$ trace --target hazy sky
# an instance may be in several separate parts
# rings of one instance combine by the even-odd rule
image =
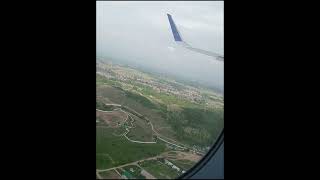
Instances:
[[[128,2],[124,1],[115,2],[109,1],[97,1],[97,56],[107,56],[131,61],[145,66],[154,68],[160,71],[169,72],[211,85],[223,90],[224,66],[224,62],[215,61],[214,58],[185,49],[177,45],[174,41],[166,13],[171,14],[184,40],[194,47],[218,53],[224,55],[224,19],[224,6],[223,2],[205,1],[176,2],[162,1],[157,2],[153,1]]]

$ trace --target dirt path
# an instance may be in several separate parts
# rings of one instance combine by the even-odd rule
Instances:
[[[132,120],[131,122],[130,120],[131,126],[128,126],[127,133],[124,133],[120,135],[114,135],[117,136],[123,136],[128,140],[131,142],[136,143],[142,143],[146,144],[157,143],[155,142],[146,142],[133,140],[129,138],[126,135],[131,131],[128,129],[135,127],[132,122],[133,122],[133,118],[132,117],[128,112],[124,111],[121,109],[122,106],[118,104],[105,104],[107,105],[111,105],[116,106],[121,108],[118,109],[116,109],[112,111],[105,111],[97,109],[95,110],[108,113],[112,112],[116,110],[119,110],[127,115],[126,120],[125,118],[124,124],[129,119],[129,115]],[[172,139],[165,137],[157,132],[154,127],[151,121],[147,118],[146,119],[150,122],[147,124],[150,124],[152,130],[155,134],[159,136],[158,138],[164,142],[178,147],[184,149],[189,147],[185,145],[179,143],[180,145],[176,144],[175,143],[178,143],[178,142]],[[135,113],[140,114],[134,110],[133,110]],[[174,142],[171,142],[167,141],[169,140]],[[165,139],[169,139],[167,140]]]
[[[129,129],[134,128],[135,128],[134,124],[132,122],[134,121],[131,115],[125,111],[124,111],[121,109],[117,109],[118,112],[118,110],[126,114],[126,120],[125,118],[124,123],[128,121],[129,117],[129,115],[132,121],[130,121],[131,126],[127,126],[126,132],[123,133],[118,135],[119,134],[112,133],[113,135],[118,137],[123,136],[129,141],[134,143],[149,144],[156,143],[155,141],[153,142],[154,141],[149,142],[145,142],[141,141],[133,140],[126,136],[130,131]],[[112,111],[104,111],[97,109],[95,110],[103,112],[108,113],[116,111],[116,109]]]
[[[121,174],[116,170],[118,169],[114,169],[114,170],[121,178]]]
[[[159,139],[165,142],[176,146],[184,149],[189,147],[180,143],[178,144],[182,145],[182,146],[180,146],[174,143],[172,143],[164,139],[172,140],[171,141],[178,143],[178,142],[172,139],[165,137],[156,131],[151,121],[147,118],[149,122],[149,123],[151,126],[153,132],[159,136],[160,136]],[[181,147],[183,146],[184,146],[185,147]]]
[[[130,114],[131,113],[126,112],[121,109],[122,106],[118,104],[105,104],[108,105],[113,105],[121,108],[115,109],[112,111],[104,111],[97,109],[96,110],[104,112],[110,112],[108,113],[115,111],[120,111],[126,114],[127,115],[125,121],[124,119],[124,123],[128,121],[131,117],[130,125],[131,123],[131,126],[127,126],[126,131],[125,133],[117,135],[118,134],[114,134],[112,135],[120,137],[123,136],[129,141],[135,143],[148,144],[152,144],[157,142],[150,141],[148,142],[133,140],[126,136],[130,131],[131,128],[135,128],[134,123],[133,125],[134,120]],[[187,145],[183,144],[172,139],[164,136],[157,132],[154,127],[151,121],[147,118],[146,119],[148,120],[151,127],[151,129],[158,137],[158,139],[168,144],[174,145],[175,146],[179,148],[186,149],[188,148],[191,149],[191,147]],[[205,153],[201,151],[199,151],[197,152],[204,155]],[[134,110],[130,109],[133,111],[138,114],[140,114]],[[168,141],[169,140],[171,141]]]
[[[163,157],[162,155],[158,155],[153,157],[147,158],[133,162],[125,164],[119,166],[106,169],[97,169],[97,172],[101,172],[108,171],[114,169],[120,168],[130,165],[137,165],[137,163],[142,162],[146,160],[150,160],[159,158]]]
[[[97,171],[96,174],[96,175],[98,179],[103,179]]]
[[[172,159],[176,159],[174,160],[186,159],[191,161],[198,162],[201,158],[202,157],[196,154],[177,151],[169,151],[167,152],[166,152],[156,156],[147,158],[133,162],[124,164],[119,166],[106,169],[98,169],[96,170],[98,178],[100,179],[104,179],[97,173],[113,170],[117,172],[116,173],[121,177],[121,175],[117,170],[118,168],[121,169],[126,166],[131,165],[135,165],[142,169],[141,174],[145,176],[147,180],[148,179],[156,179],[155,177],[139,165],[138,163],[149,160],[153,160],[159,158],[166,158],[170,159],[170,157],[176,157]],[[171,155],[168,153],[173,152],[177,153],[175,155]]]
[[[141,141],[132,140],[126,136],[126,135],[125,133],[124,137],[131,142],[145,144],[153,144],[158,142],[151,142],[153,141],[149,142],[145,142]]]

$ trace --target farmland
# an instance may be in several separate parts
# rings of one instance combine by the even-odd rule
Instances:
[[[163,144],[140,144],[129,142],[125,138],[112,135],[112,131],[109,129],[101,128],[97,128],[96,143],[96,169],[105,169],[132,162],[145,158],[155,156],[159,154],[164,151],[165,147]],[[104,155],[108,153],[108,156]]]
[[[208,89],[196,87],[177,82],[172,79],[155,76],[151,74],[141,72],[128,66],[124,67],[119,65],[104,62],[100,62],[96,65],[99,66],[96,76],[96,110],[96,165],[97,173],[103,178],[121,176],[115,173],[117,169],[122,176],[128,176],[141,179],[146,176],[151,177],[170,179],[175,178],[182,174],[182,170],[187,170],[200,160],[201,156],[194,153],[204,154],[212,144],[216,141],[224,126],[224,113],[223,96],[216,93]],[[171,166],[164,163],[165,159],[170,161],[175,165]],[[178,171],[172,167],[179,167]]]
[[[173,179],[179,176],[180,174],[175,170],[164,164],[159,161],[153,160],[148,160],[150,161],[145,161],[139,164],[142,167],[155,176],[156,178],[161,179]]]
[[[114,170],[110,170],[110,171],[101,172],[99,175],[104,179],[122,179],[120,177]]]

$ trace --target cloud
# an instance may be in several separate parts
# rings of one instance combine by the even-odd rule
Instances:
[[[169,46],[168,48],[170,51],[174,51],[176,49],[174,48]]]
[[[174,73],[191,79],[195,79],[223,89],[223,63],[217,63],[210,57],[181,48],[174,42],[169,23],[166,14],[169,13],[173,16],[175,22],[184,39],[190,44],[196,47],[223,54],[224,33],[223,24],[223,2],[205,1],[189,1],[185,2],[175,1],[170,2],[166,1],[121,1],[117,2],[113,1],[97,1],[97,56],[107,56],[126,60],[141,64],[145,66],[156,68],[160,71]]]

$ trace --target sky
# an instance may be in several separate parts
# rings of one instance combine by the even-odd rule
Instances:
[[[98,57],[108,57],[120,59],[154,69],[160,72],[166,72],[211,86],[223,91],[224,81],[224,62],[217,61],[212,57],[194,52],[179,46],[175,44],[166,13],[171,14],[176,25],[184,41],[196,48],[198,48],[224,55],[224,3],[221,1],[158,1],[97,1],[97,23],[96,43]]]

